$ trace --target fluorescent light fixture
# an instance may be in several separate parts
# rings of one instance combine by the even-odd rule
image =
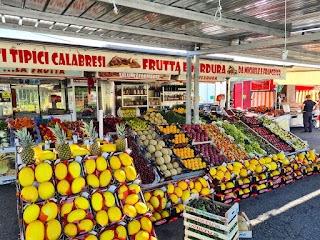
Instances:
[[[16,30],[2,29],[0,27],[0,38],[5,38],[35,41],[40,41],[49,43],[68,44],[85,46],[90,47],[108,48],[118,50],[136,51],[151,53],[165,54],[177,56],[185,56],[187,52],[186,50],[173,49],[169,48],[154,47],[142,46],[131,44],[115,43],[106,41],[85,39],[83,38],[70,37],[47,34],[34,33],[30,32]]]
[[[320,27],[316,27],[314,28],[304,29],[292,32],[295,33],[299,33],[308,32],[319,31],[320,29]]]
[[[234,61],[239,62],[243,62],[259,64],[273,65],[282,66],[296,66],[310,68],[320,68],[320,65],[316,65],[299,63],[286,61],[274,60],[264,59],[260,59],[252,57],[246,57],[233,55],[225,54],[211,54],[206,56],[212,57],[229,58],[233,58]]]

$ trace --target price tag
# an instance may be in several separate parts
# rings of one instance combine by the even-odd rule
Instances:
[[[10,99],[11,97],[11,93],[9,92],[2,92],[1,94],[3,99]]]

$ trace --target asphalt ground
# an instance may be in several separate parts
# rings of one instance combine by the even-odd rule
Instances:
[[[253,239],[256,240],[320,240],[320,213],[319,209],[320,205],[320,174],[313,175],[301,180],[298,180],[293,183],[266,193],[240,201],[240,211],[245,212],[254,225],[253,230]],[[156,227],[156,232],[159,240],[184,240],[184,235],[183,220],[180,219],[174,222]],[[291,131],[308,142],[311,149],[315,149],[320,154],[320,130],[316,129],[311,133],[306,133],[302,132],[303,129],[298,128]]]
[[[320,215],[319,211],[320,203],[320,174],[297,181],[291,184],[256,197],[251,197],[240,202],[240,210],[245,212],[254,224],[253,233],[253,239],[258,240],[290,240],[294,239],[303,240],[320,240]],[[2,207],[0,209],[0,240],[17,240],[19,234],[16,206],[15,185],[5,185],[0,187],[0,203]],[[171,223],[156,227],[156,232],[159,240],[180,240],[184,239],[183,219]],[[302,129],[295,129],[292,131],[303,139],[308,141],[311,148],[317,149],[318,154],[320,151],[320,131],[316,130],[312,133],[301,133]]]

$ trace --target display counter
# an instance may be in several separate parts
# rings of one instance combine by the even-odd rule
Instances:
[[[55,118],[62,120],[60,121],[76,121],[76,119],[72,119],[72,114],[64,114],[62,115],[42,115],[43,120],[44,119]]]
[[[282,115],[274,117],[273,116],[273,120],[278,123],[280,127],[287,131],[290,131],[291,123],[292,125],[292,120],[293,120],[291,115],[289,114],[284,114],[286,115]]]
[[[14,182],[16,179],[15,160],[15,147],[9,147],[7,148],[1,148],[0,151],[0,185],[8,184]]]

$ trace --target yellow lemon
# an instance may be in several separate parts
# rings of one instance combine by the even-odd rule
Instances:
[[[121,153],[119,156],[121,162],[123,166],[128,166],[132,165],[132,159],[130,155],[126,153]]]
[[[55,177],[59,180],[65,179],[68,173],[68,171],[67,166],[63,163],[58,163],[55,167],[54,173],[55,171]]]
[[[117,181],[121,183],[125,182],[126,178],[125,170],[124,172],[122,169],[119,169],[114,172],[114,177]]]
[[[195,184],[195,189],[198,190],[196,191],[200,193],[202,189],[202,184],[198,181],[196,181]]]
[[[105,202],[104,202],[106,207],[111,207],[115,205],[115,198],[113,194],[114,193],[108,192],[104,192],[103,194]]]
[[[82,209],[77,209],[72,211],[68,214],[67,219],[67,220],[70,224],[71,223],[83,220],[86,216],[86,212]]]
[[[104,157],[100,156],[96,159],[96,169],[101,172],[107,169],[108,165],[106,159]]]
[[[54,185],[50,182],[44,182],[40,183],[40,184],[38,188],[38,192],[39,196],[42,200],[46,200],[54,196],[55,190]]]
[[[141,229],[142,229],[150,233],[152,232],[152,223],[150,219],[146,217],[142,217],[140,220],[141,225]]]
[[[107,230],[105,231],[101,234],[99,239],[102,240],[113,240],[114,238],[114,230]]]
[[[182,196],[183,192],[181,188],[180,187],[176,187],[174,191],[174,192],[180,199]]]
[[[122,217],[122,213],[120,209],[118,207],[112,206],[114,207],[110,207],[108,210],[108,215],[110,222],[110,223],[119,221]]]
[[[178,195],[172,194],[170,194],[170,200],[175,204],[177,204],[179,200],[180,199],[176,196]]]
[[[123,208],[123,213],[128,216],[128,217],[133,218],[137,216],[137,212],[135,207],[131,205],[125,204]]]
[[[101,173],[99,177],[100,187],[104,187],[108,186],[111,180],[112,176],[111,172],[107,169],[108,170],[105,170]]]
[[[41,208],[39,219],[40,220],[43,222],[46,222],[56,218],[58,213],[58,207],[56,203],[52,202],[47,202],[49,203],[44,204]]]
[[[23,187],[27,186],[32,185],[35,179],[34,172],[32,168],[28,167],[25,167],[21,169],[18,175],[18,179],[21,186]]]
[[[216,178],[219,180],[222,180],[224,177],[224,172],[219,170],[218,170],[215,176],[213,177]]]
[[[137,220],[132,220],[134,221],[130,221],[128,225],[128,231],[129,235],[134,235],[140,231],[141,227],[141,225],[139,221]]]
[[[187,189],[188,188],[188,184],[184,181],[180,181],[178,184],[178,188],[179,186],[183,191]]]
[[[148,209],[145,203],[141,202],[137,202],[134,206],[136,210],[137,213],[140,214],[145,214],[148,210]]]
[[[95,169],[96,171],[96,163],[94,159],[87,159],[89,160],[85,161],[85,169],[87,174],[91,174],[94,173]]]
[[[135,168],[132,166],[126,166],[124,169],[126,177],[129,180],[127,181],[132,181],[136,179],[137,178],[137,174]]]
[[[164,196],[164,192],[162,190],[158,189],[156,190],[155,191],[154,189],[153,194],[155,197],[160,196],[162,199]]]
[[[93,174],[89,174],[88,176],[87,174],[86,181],[87,179],[87,184],[93,188],[98,188],[100,186],[100,182],[98,177],[97,176]]]
[[[152,196],[150,192],[146,192],[143,194],[146,202],[149,202],[151,197]]]
[[[162,218],[160,214],[161,213],[155,212],[154,211],[153,216],[157,219],[155,220],[160,220]]]
[[[96,192],[92,195],[91,200],[92,207],[96,212],[101,210],[103,206],[103,197],[101,193],[97,192]]]
[[[127,236],[127,232],[125,227],[121,225],[116,228],[116,232],[118,233],[118,238],[125,239]]]
[[[130,196],[129,194],[125,200],[125,203],[131,205],[133,205],[139,201],[139,196],[136,194],[130,194]]]
[[[72,211],[74,203],[73,205],[73,202],[67,202],[63,204],[61,208],[61,216],[64,217]]]
[[[156,209],[159,207],[160,203],[158,198],[154,196],[152,196],[150,200],[151,205]]]
[[[255,172],[260,173],[264,170],[263,169],[261,165],[257,165],[255,171]]]
[[[89,219],[84,219],[80,221],[78,225],[78,227],[79,231],[84,232],[88,232],[92,230],[94,226],[93,221]]]
[[[121,163],[120,159],[116,156],[112,156],[110,159],[110,165],[113,170],[117,170],[121,168]]]
[[[89,203],[88,199],[87,199],[83,197],[77,197],[74,199],[74,203],[77,207],[78,208],[85,210],[87,210],[89,207],[90,206]]]
[[[56,219],[52,219],[48,222],[47,223],[45,228],[46,230],[46,236],[48,240],[55,240],[59,239],[61,232],[61,226],[60,222]]]
[[[76,225],[72,223],[68,223],[64,228],[64,232],[67,236],[71,237],[75,237],[77,234],[77,232],[78,230]]]
[[[95,218],[98,224],[99,224],[103,227],[106,227],[104,226],[108,225],[109,221],[108,215],[106,211],[105,210],[101,210],[96,214],[96,218]]]
[[[240,172],[240,176],[242,177],[246,177],[248,174],[246,169],[241,169]]]
[[[37,181],[41,183],[42,182],[49,181],[52,177],[53,171],[51,165],[47,163],[40,163],[35,169],[35,177]]]
[[[24,239],[29,240],[43,240],[45,238],[44,233],[45,233],[45,229],[44,225],[41,221],[37,220],[36,220],[32,222],[27,226],[25,236],[26,238]]]
[[[141,230],[136,234],[135,239],[136,240],[149,240],[150,236],[148,232],[143,230]]]
[[[32,205],[28,205],[23,212],[23,218],[25,223],[28,224],[38,219],[40,212],[40,208],[39,206],[35,204],[30,204]]]
[[[184,190],[186,191],[183,191],[182,198],[181,196],[182,201],[185,201],[190,198],[190,192],[188,190]]]
[[[91,235],[91,234],[87,236],[84,240],[98,240],[98,239],[95,235]]]
[[[70,174],[74,179],[79,177],[81,173],[81,167],[79,163],[75,161],[74,161],[70,163],[69,162],[68,169],[68,170]]]
[[[80,177],[78,177],[74,179],[71,185],[71,190],[73,194],[76,194],[81,192],[85,185],[85,181],[84,178]]]
[[[33,202],[37,201],[38,197],[38,193],[37,188],[31,185],[29,186],[24,187],[21,191],[21,197],[24,201],[29,202]]]
[[[169,185],[168,183],[167,190],[168,194],[172,194],[174,191],[174,185],[170,183]]]
[[[216,175],[217,171],[216,168],[210,168],[210,175],[212,176]]]
[[[71,194],[71,190],[69,182],[63,179],[64,180],[59,181],[59,183],[57,185],[57,190],[59,194],[64,196],[67,195]]]

